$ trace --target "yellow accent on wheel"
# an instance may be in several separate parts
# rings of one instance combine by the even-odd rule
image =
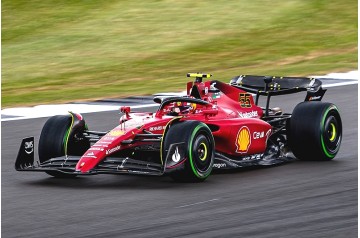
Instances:
[[[334,124],[332,123],[330,123],[331,127],[331,131],[332,137],[331,135],[330,141],[333,142],[335,140],[336,136],[336,128]]]
[[[202,144],[204,149],[204,154],[200,159],[201,161],[205,161],[207,156],[207,147],[205,143],[201,143],[199,147],[200,148]]]
[[[72,119],[71,124],[66,134],[66,136],[64,148],[65,156],[67,156],[68,143],[70,134],[70,130],[72,129],[74,121],[74,117],[73,113],[69,111],[69,115],[70,114]]]

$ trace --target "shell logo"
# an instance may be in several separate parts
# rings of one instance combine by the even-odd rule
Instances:
[[[251,136],[249,128],[245,126],[242,126],[238,132],[235,144],[237,148],[236,153],[244,153],[248,152],[248,150],[251,144]]]

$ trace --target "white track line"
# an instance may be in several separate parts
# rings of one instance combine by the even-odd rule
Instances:
[[[326,75],[320,76],[311,76],[311,77],[320,79],[324,78],[337,79],[346,79],[355,80],[359,80],[359,71],[349,71],[351,72],[343,73],[331,73]]]
[[[177,208],[183,208],[192,206],[206,203],[220,200],[218,199],[215,198],[215,199],[208,200],[195,203],[189,204],[184,205],[176,207]]]
[[[327,84],[329,85],[323,84],[322,87],[325,88],[335,87],[342,86],[351,85],[358,84],[358,81],[354,80],[354,81],[343,82],[341,83],[337,83]]]
[[[11,121],[18,120],[39,118],[48,117],[56,115],[66,115],[70,111],[78,113],[89,113],[98,112],[115,111],[120,109],[120,106],[104,105],[77,104],[62,104],[58,105],[42,105],[33,107],[15,108],[11,108],[2,110],[1,113],[3,115],[15,116],[11,118],[2,118],[1,121]],[[129,106],[133,109],[154,107],[160,104],[147,104],[145,105]]]
[[[61,104],[57,105],[41,105],[32,107],[12,108],[5,109],[1,110],[1,115],[6,118],[0,118],[2,122],[6,121],[10,121],[28,119],[40,118],[45,117],[49,117],[55,115],[66,115],[70,111],[81,113],[88,113],[99,112],[114,111],[119,110],[120,106],[112,105],[105,105],[83,104]],[[341,86],[347,85],[358,84],[359,76],[359,71],[351,71],[347,73],[332,73],[327,75],[321,76],[310,76],[316,78],[323,79],[323,87],[325,88]],[[133,109],[154,107],[159,105],[157,104],[146,104],[144,105],[129,105]],[[156,94],[153,96],[180,96],[185,94],[185,92],[181,92],[179,93],[162,93]],[[344,82],[330,83],[332,82],[327,83],[325,79],[331,79],[348,80]]]

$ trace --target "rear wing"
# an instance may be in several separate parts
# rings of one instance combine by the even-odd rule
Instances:
[[[321,88],[322,82],[318,79],[314,78],[298,77],[281,77],[263,76],[245,75],[241,75],[233,78],[230,82],[231,85],[241,86],[257,90],[263,90],[265,85],[268,84],[268,90],[280,92],[286,90],[292,89],[296,89],[302,91],[317,91]]]
[[[234,77],[230,82],[230,85],[248,92],[252,93],[256,95],[256,99],[255,104],[258,105],[259,96],[267,96],[266,111],[264,112],[268,112],[270,97],[273,96],[283,95],[307,91],[307,93],[304,101],[320,101],[327,90],[322,88],[322,82],[318,79],[314,78],[298,77],[284,77],[266,76],[244,75]]]

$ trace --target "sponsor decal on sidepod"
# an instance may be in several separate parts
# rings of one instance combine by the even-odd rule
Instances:
[[[238,112],[239,117],[242,118],[249,118],[258,117],[258,112],[256,111],[252,111],[250,112],[245,112],[241,113],[243,112]]]
[[[213,166],[213,168],[219,168],[217,169],[222,168],[226,167],[226,164],[224,163],[214,163]]]
[[[242,126],[244,127],[241,127],[238,133],[235,144],[237,149],[236,148],[236,153],[246,153],[248,150],[251,144],[251,140],[250,131],[248,127],[246,126]]]

